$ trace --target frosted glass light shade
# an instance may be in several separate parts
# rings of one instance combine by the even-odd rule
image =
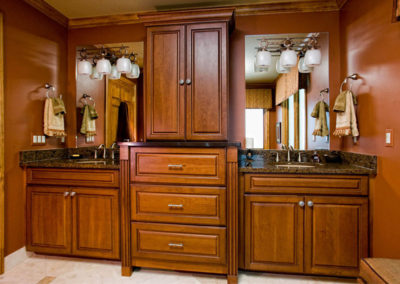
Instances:
[[[280,57],[276,62],[276,71],[281,74],[285,73],[289,73],[290,72],[290,68],[285,68],[281,66],[280,61]]]
[[[129,58],[125,58],[124,56],[117,60],[117,64],[116,65],[118,72],[123,73],[129,73],[131,70],[131,62]]]
[[[272,59],[271,53],[269,51],[263,50],[261,50],[257,52],[256,57],[256,67],[261,68],[267,68],[271,65]]]
[[[321,63],[321,53],[320,49],[316,49],[312,48],[312,49],[306,51],[305,58],[305,64],[310,67],[314,67],[320,65]]]
[[[302,73],[311,73],[313,71],[313,67],[307,66],[305,63],[305,58],[303,57],[301,57],[299,61],[298,68],[299,72]]]
[[[82,59],[84,60],[79,61],[77,69],[78,69],[78,74],[81,75],[90,75],[92,72],[92,64],[88,61],[86,59]]]
[[[110,74],[111,72],[111,64],[109,60],[104,58],[98,60],[96,66],[98,73],[103,74]]]
[[[96,66],[93,66],[92,68],[92,72],[90,76],[91,79],[96,80],[102,80],[103,78],[103,74],[100,74],[97,69]]]
[[[115,63],[113,66],[112,64],[111,71],[111,72],[109,76],[109,79],[113,80],[117,80],[120,79],[121,75],[120,71],[119,73],[116,66]]]
[[[131,72],[127,73],[126,75],[128,78],[135,79],[139,78],[140,74],[140,68],[136,63],[132,63],[131,68]]]
[[[291,49],[287,49],[281,52],[280,63],[282,67],[286,68],[290,68],[296,66],[297,62],[297,55],[295,51]]]

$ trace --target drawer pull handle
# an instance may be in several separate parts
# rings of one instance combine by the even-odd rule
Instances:
[[[314,204],[311,200],[307,202],[307,204],[309,207],[313,207]]]
[[[168,167],[170,170],[174,170],[175,169],[179,170],[183,168],[183,165],[177,164],[169,164]]]
[[[183,243],[169,243],[168,246],[170,247],[179,248],[183,248],[184,247]]]
[[[76,192],[71,192],[71,197],[75,196],[76,194]]]
[[[304,201],[299,201],[299,205],[300,207],[304,207],[305,205]]]
[[[168,207],[173,208],[183,208],[183,204],[168,204]]]
[[[67,197],[69,194],[69,192],[64,192],[64,196]]]

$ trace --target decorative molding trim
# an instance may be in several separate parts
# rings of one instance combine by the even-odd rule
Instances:
[[[30,257],[34,255],[34,253],[32,252],[26,251],[26,247],[25,246],[5,257],[5,262],[4,260],[5,266],[5,271],[9,271],[17,265],[21,263]]]
[[[3,31],[3,15],[4,14],[0,13],[0,274],[4,273],[4,258],[5,250],[4,245],[5,233],[5,229],[4,225],[5,221],[5,210],[4,195],[5,188],[4,179],[5,175],[4,140],[4,102],[5,98],[4,91],[4,53],[3,48],[4,44]]]
[[[69,29],[74,29],[95,27],[111,25],[120,25],[140,23],[180,21],[188,21],[198,19],[219,19],[222,17],[226,17],[228,13],[234,12],[237,16],[262,15],[268,14],[283,13],[306,12],[339,11],[338,3],[344,4],[347,0],[314,0],[312,1],[289,2],[279,3],[272,3],[249,5],[243,5],[219,7],[194,9],[188,10],[162,11],[152,11],[132,13],[126,14],[83,18],[69,19],[68,24]],[[32,0],[24,0],[27,1],[34,1]]]
[[[348,0],[336,0],[337,4],[339,10],[345,5]]]
[[[69,26],[68,25],[68,18],[43,0],[24,0],[25,2],[44,14],[61,25],[65,27]]]

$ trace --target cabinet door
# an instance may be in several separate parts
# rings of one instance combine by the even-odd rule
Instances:
[[[73,219],[72,225],[73,229],[73,234],[72,251],[74,255],[96,257],[101,258],[120,259],[119,217],[118,200],[118,190],[114,189],[86,188],[71,188]]]
[[[146,132],[148,140],[183,140],[185,137],[185,85],[179,81],[185,79],[185,59],[184,32],[185,28],[182,24],[177,26],[153,27],[147,28],[146,83],[145,99],[146,111]]]
[[[195,24],[187,26],[187,78],[191,83],[186,82],[187,94],[187,128],[186,135],[188,140],[227,140],[227,105],[228,93],[227,88],[228,77],[227,58],[228,54],[227,27],[227,23],[207,23],[205,24]]]
[[[69,254],[71,251],[71,225],[70,221],[71,207],[69,193],[69,189],[65,187],[43,186],[27,186],[27,246],[28,250],[38,252],[60,254]]]
[[[368,255],[368,198],[344,197],[306,197],[306,204],[305,235],[305,272],[309,273],[348,276],[358,276],[360,259]]]
[[[303,202],[303,197],[291,196],[257,196],[245,195],[245,269],[278,272],[303,272],[303,228],[304,208],[300,202]]]

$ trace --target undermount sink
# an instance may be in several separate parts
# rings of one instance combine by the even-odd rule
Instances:
[[[106,162],[106,161],[90,160],[86,160],[84,161],[78,161],[75,163],[80,164],[104,164],[105,166]]]
[[[277,166],[275,167],[288,168],[313,168],[316,166],[314,165],[310,165],[294,164],[279,164],[274,166]]]

